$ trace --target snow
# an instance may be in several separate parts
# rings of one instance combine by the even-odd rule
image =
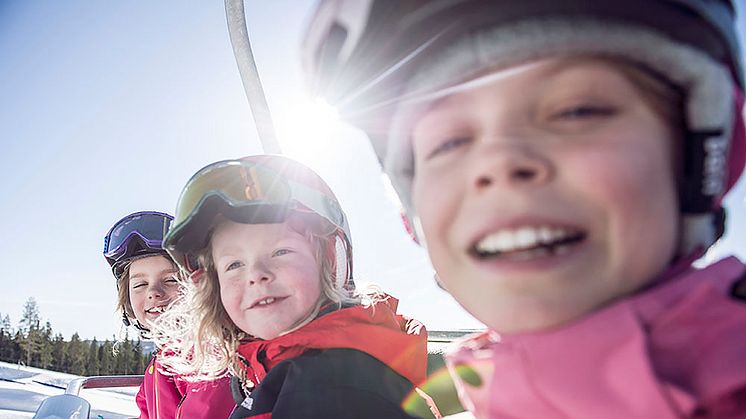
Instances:
[[[0,362],[0,419],[7,418],[13,418],[32,417],[38,406],[44,399],[50,396],[62,394],[68,383],[79,376]],[[91,405],[91,418],[123,418],[136,417],[140,414],[133,400],[138,388],[125,388],[121,389],[84,389],[79,396],[85,398]]]

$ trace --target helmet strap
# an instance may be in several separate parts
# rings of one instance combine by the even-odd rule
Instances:
[[[134,323],[131,320],[127,314],[125,310],[122,310],[122,321],[125,327],[129,327],[132,326],[136,328],[139,332],[144,333],[148,333],[151,331],[150,330],[143,326],[139,321],[140,320],[135,320]]]
[[[684,157],[684,181],[681,199],[682,212],[689,214],[698,214],[712,212],[715,201],[723,192],[727,173],[728,151],[728,140],[722,130],[701,130],[687,133],[686,146]]]

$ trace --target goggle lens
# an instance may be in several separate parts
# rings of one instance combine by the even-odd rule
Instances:
[[[105,257],[109,258],[113,258],[125,252],[130,238],[137,234],[146,244],[160,247],[164,237],[168,230],[171,223],[171,219],[163,214],[155,213],[141,213],[135,215],[129,216],[118,222],[109,232],[105,237],[104,252]]]
[[[209,196],[218,195],[228,202],[235,205],[260,201],[264,203],[287,203],[291,196],[291,188],[285,179],[273,172],[263,167],[242,162],[231,161],[208,167],[193,177],[184,189],[178,203],[176,218],[177,225],[182,222]]]

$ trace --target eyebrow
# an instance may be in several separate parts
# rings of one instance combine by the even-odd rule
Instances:
[[[175,273],[179,271],[175,268],[170,268],[162,270],[158,274],[158,276],[163,275],[169,273]],[[145,273],[138,273],[130,276],[130,280],[147,276]]]

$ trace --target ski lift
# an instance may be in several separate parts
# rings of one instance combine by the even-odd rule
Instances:
[[[135,387],[140,386],[143,380],[143,375],[123,375],[121,376],[101,376],[85,377],[73,380],[68,384],[65,393],[61,395],[52,396],[42,401],[33,417],[34,419],[57,418],[62,418],[81,419],[88,418],[90,414],[91,406],[87,400],[79,396],[82,389],[95,389],[129,387]]]

